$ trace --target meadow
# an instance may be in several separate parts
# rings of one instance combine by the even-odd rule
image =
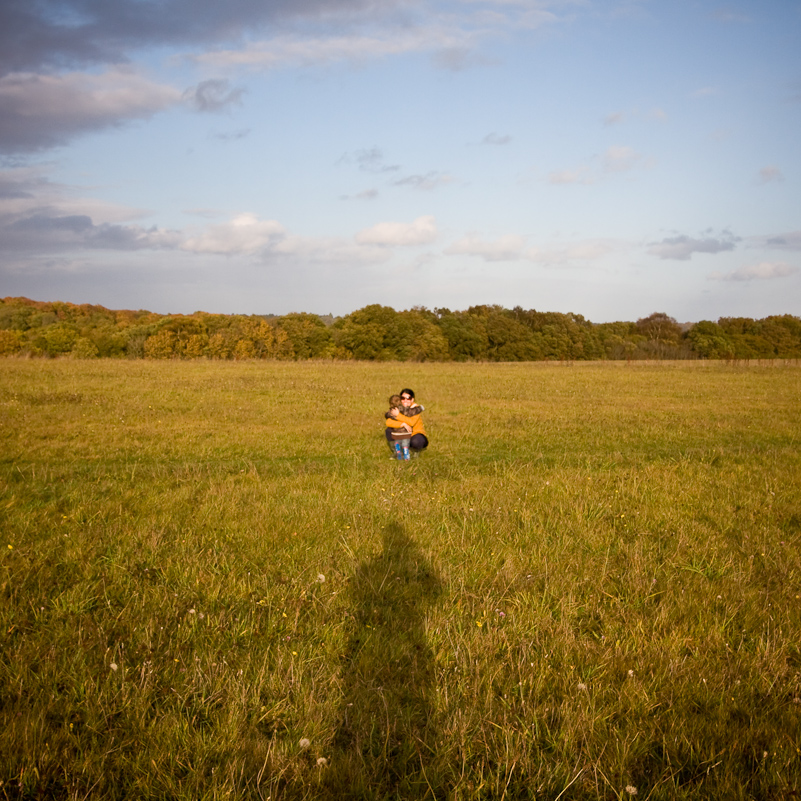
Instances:
[[[119,799],[509,799],[785,799],[801,794],[801,370],[797,365],[708,362],[468,364],[93,361],[4,359],[0,367],[0,798]],[[386,398],[403,386],[412,386],[424,407],[431,447],[418,460],[395,462],[382,436]]]

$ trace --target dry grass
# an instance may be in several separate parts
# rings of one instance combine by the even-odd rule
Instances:
[[[801,792],[801,465],[798,430],[801,372],[795,367],[704,364],[459,365],[265,364],[0,361],[0,514],[3,536],[0,570],[0,798],[535,799],[636,798],[787,798]],[[409,464],[392,462],[380,436],[385,397],[401,386],[413,386],[426,409],[431,451]]]

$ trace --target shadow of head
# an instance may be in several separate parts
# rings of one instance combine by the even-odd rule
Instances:
[[[399,523],[393,522],[382,531],[382,551],[359,566],[354,579],[354,601],[371,617],[379,609],[383,609],[384,616],[396,614],[411,615],[402,627],[407,628],[414,623],[414,612],[420,612],[422,607],[434,601],[441,593],[442,583],[437,571],[414,540],[405,531]]]

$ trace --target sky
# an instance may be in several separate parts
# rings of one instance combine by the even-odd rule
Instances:
[[[169,313],[284,314],[291,312],[343,315],[367,305],[461,309],[483,304],[579,314],[594,322],[633,321],[661,311],[682,322],[801,313],[801,2],[792,0],[228,0],[1,0],[0,5],[0,295]]]

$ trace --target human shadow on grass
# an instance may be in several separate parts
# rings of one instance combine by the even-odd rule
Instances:
[[[332,797],[366,799],[439,797],[438,782],[429,767],[435,754],[437,735],[432,713],[435,672],[433,654],[426,640],[424,626],[425,612],[442,594],[442,582],[435,568],[400,525],[393,522],[383,532],[383,551],[359,566],[349,588],[354,628],[343,658],[343,698],[340,720],[333,742],[332,760],[326,783]]]

